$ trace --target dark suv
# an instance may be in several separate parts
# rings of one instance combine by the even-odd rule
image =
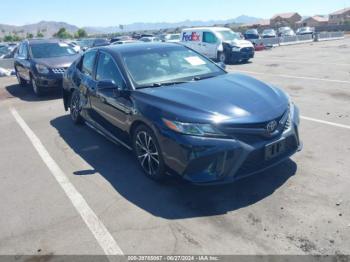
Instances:
[[[18,81],[21,86],[24,86],[28,83],[30,83],[34,92],[39,97],[43,92],[62,87],[62,78],[65,71],[79,56],[69,45],[59,40],[52,39],[48,40],[39,39],[41,40],[26,40],[21,43],[15,55],[14,67]]]

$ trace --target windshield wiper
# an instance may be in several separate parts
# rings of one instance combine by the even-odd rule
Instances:
[[[187,81],[175,81],[163,82],[159,82],[148,85],[138,87],[138,89],[149,88],[154,88],[164,86],[168,86],[175,85],[179,84],[190,83],[194,81],[198,81],[202,80],[217,77],[214,75],[210,76],[197,76],[192,79],[193,80]]]
[[[178,84],[189,83],[193,81],[170,81],[168,82],[164,82],[154,83],[149,85],[138,87],[142,89],[143,88],[152,88],[164,86],[176,85]]]
[[[214,75],[210,76],[197,76],[193,78],[193,80],[198,81],[202,80],[217,77]]]

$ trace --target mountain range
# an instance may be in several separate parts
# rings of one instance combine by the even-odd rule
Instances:
[[[119,32],[142,31],[152,30],[169,29],[182,27],[205,26],[210,26],[220,24],[220,25],[229,24],[247,24],[256,22],[262,19],[243,15],[236,18],[224,20],[218,20],[198,21],[187,20],[179,22],[169,23],[171,22],[148,23],[144,23],[140,22],[119,26],[97,27],[91,26],[83,27],[87,32],[89,34],[106,34]],[[66,28],[67,32],[74,33],[79,29],[79,27],[64,22],[46,21],[42,21],[34,24],[29,24],[21,26],[8,25],[4,24],[0,24],[0,37],[9,34],[16,34],[20,36],[24,37],[28,34],[32,34],[35,36],[39,31],[46,37],[51,37],[55,33],[62,27]]]

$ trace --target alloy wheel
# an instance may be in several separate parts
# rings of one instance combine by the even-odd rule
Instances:
[[[141,131],[137,133],[136,138],[136,155],[139,162],[144,171],[151,177],[157,175],[157,173],[159,169],[160,163],[159,152],[155,143],[153,140],[152,136],[150,135],[145,131]]]
[[[31,79],[31,83],[33,90],[36,95],[39,95],[40,93],[39,88],[36,83],[34,79],[32,77]]]
[[[220,62],[225,63],[226,59],[226,55],[223,53],[222,52],[219,56],[219,58]]]
[[[75,122],[78,118],[80,113],[80,96],[78,94],[74,94],[71,99],[71,103],[70,107],[71,115],[72,118]]]

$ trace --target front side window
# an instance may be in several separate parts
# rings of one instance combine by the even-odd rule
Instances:
[[[23,51],[24,43],[21,43],[18,49],[18,56],[21,57],[23,56]]]
[[[84,55],[82,63],[82,73],[83,73],[89,76],[92,76],[93,72],[93,70],[95,62],[96,55],[96,51],[91,51],[89,52],[88,52]]]
[[[174,46],[174,47],[147,49],[143,50],[126,52],[121,54],[127,70],[137,88],[148,87],[157,84],[181,81],[190,81],[199,77],[212,77],[224,74],[226,73],[211,61],[191,50],[181,46]]]
[[[110,55],[104,53],[100,53],[99,56],[97,65],[96,76],[96,80],[99,81],[110,80],[115,83],[118,87],[123,88],[125,87],[123,79],[121,74],[117,67],[117,66],[114,61]]]
[[[23,55],[22,55],[26,60],[28,57],[28,49],[26,44],[23,44],[23,50],[22,51]]]
[[[217,38],[216,37],[213,33],[209,32],[204,32],[203,35],[203,42],[208,43],[215,43],[217,42]]]
[[[76,53],[73,48],[71,48],[68,44],[62,43],[41,43],[39,44],[35,44],[31,45],[31,49],[32,57],[35,58],[49,58],[65,56],[69,56],[76,55]]]

